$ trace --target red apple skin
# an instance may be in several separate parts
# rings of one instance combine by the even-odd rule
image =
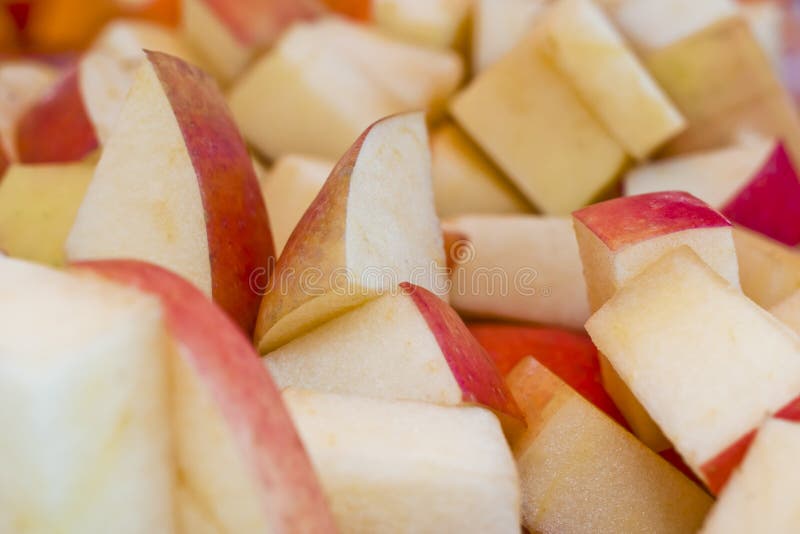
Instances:
[[[700,471],[706,482],[706,485],[713,495],[717,495],[723,490],[734,470],[744,459],[748,450],[756,435],[757,430],[755,429],[740,438],[717,456],[700,467]],[[800,395],[772,416],[776,418],[796,422],[800,422]]]
[[[334,524],[312,466],[282,400],[280,393],[261,363],[260,358],[249,341],[226,314],[190,283],[174,273],[149,263],[133,260],[100,260],[71,264],[73,269],[88,272],[153,295],[160,300],[168,329],[176,341],[185,347],[192,356],[189,363],[205,381],[227,421],[236,427],[232,429],[239,440],[246,439],[257,474],[265,487],[284,488],[292,494],[282,504],[283,515],[275,521],[287,532],[335,532]]]
[[[616,251],[626,246],[664,235],[690,229],[731,226],[730,221],[705,203],[688,193],[679,191],[652,193],[614,199],[589,206],[573,213],[574,217],[594,233],[612,251]]]
[[[259,272],[269,273],[269,268],[273,265],[275,253],[265,205],[246,145],[228,110],[225,100],[213,79],[201,70],[177,58],[163,53],[146,51],[147,56],[159,79],[175,115],[198,179],[204,210],[211,266],[212,296],[215,302],[228,312],[248,335],[252,333],[259,307],[261,297],[251,283],[252,277]]]
[[[399,289],[411,298],[436,339],[451,370],[463,393],[463,401],[480,404],[500,413],[522,421],[523,416],[493,360],[475,338],[455,311],[439,297],[425,289],[407,282],[402,282]]]
[[[270,45],[276,40],[280,33],[294,22],[311,19],[323,12],[321,5],[315,0],[204,0],[206,5],[227,28],[230,33],[245,47],[265,47]]]
[[[504,377],[526,356],[531,356],[597,407],[625,428],[628,424],[602,386],[597,349],[586,334],[555,328],[545,328],[527,325],[478,322],[467,325],[471,333],[486,350]]]
[[[85,108],[80,90],[78,68],[74,67],[69,70],[44,96],[41,100],[24,113],[17,125],[16,140],[20,161],[26,163],[43,163],[76,161],[82,159],[99,146],[94,128]]]
[[[741,190],[720,211],[733,222],[765,235],[789,246],[794,246],[800,243],[800,180],[784,146],[780,143],[771,154],[764,165],[747,185]]]

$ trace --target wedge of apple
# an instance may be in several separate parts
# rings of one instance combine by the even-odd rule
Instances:
[[[733,233],[739,267],[741,286],[744,293],[763,308],[768,309],[789,296],[800,287],[800,251],[786,246],[762,235],[737,226]]]
[[[17,160],[17,155],[15,135],[17,122],[30,106],[34,104],[49,87],[57,81],[58,71],[51,66],[39,61],[16,60],[0,62],[0,143],[10,158]]]
[[[265,274],[274,253],[264,203],[247,149],[226,107],[224,99],[212,79],[201,71],[177,58],[157,52],[148,52],[123,107],[116,127],[103,152],[66,244],[67,257],[71,260],[130,258],[146,260],[168,268],[185,277],[217,302],[247,333],[251,332],[258,309],[259,296],[251,284],[252,277]]]
[[[763,141],[672,158],[649,164],[629,172],[625,180],[625,194],[639,194],[657,191],[676,190],[687,191],[718,209],[733,222],[764,234],[790,246],[800,243],[800,181],[791,160],[781,144],[770,141]]]
[[[157,300],[100,280],[90,280],[18,260],[0,257],[0,291],[3,296],[0,306],[3,356],[0,360],[0,421],[4,429],[0,444],[4,465],[0,485],[0,532],[63,532],[102,533],[111,529],[119,533],[173,532],[172,498],[174,471],[169,413],[167,360],[170,348]]]
[[[520,414],[509,393],[495,364],[469,332],[457,313],[437,296],[420,287],[403,282],[396,291],[373,300],[337,318],[267,354],[265,363],[278,386],[334,393],[353,394],[380,398],[423,401],[447,405],[475,403],[488,407],[503,417],[520,418]]]
[[[595,343],[690,466],[715,494],[719,492],[746,452],[755,429],[770,415],[788,419],[797,419],[800,390],[800,338],[786,326],[750,300],[712,269],[690,247],[682,247],[665,255],[623,286],[587,323],[586,328]]]
[[[287,155],[277,160],[269,171],[265,173],[261,181],[261,187],[267,209],[275,247],[276,255],[280,255],[292,232],[322,187],[334,166],[335,162],[318,158],[295,155]]]
[[[182,58],[193,63],[199,63],[195,54],[174,30],[150,23],[120,20],[112,22],[107,26],[74,68],[70,71],[21,117],[17,129],[17,144],[21,161],[34,163],[71,161],[81,159],[107,141],[116,122],[127,93],[133,83],[135,72],[145,58],[144,49],[162,51]]]
[[[702,529],[702,534],[742,534],[752,532],[793,532],[800,529],[800,519],[797,514],[795,496],[800,488],[800,476],[796,470],[787,468],[796,459],[796,452],[800,446],[800,425],[771,418],[762,425],[743,463],[717,501]]]
[[[472,317],[497,318],[540,323],[580,329],[590,314],[580,256],[570,220],[566,218],[515,215],[497,216],[485,215],[481,216],[464,216],[443,221],[443,227],[446,237],[449,262],[452,267],[450,301],[459,312]]]
[[[0,249],[12,256],[58,266],[64,263],[64,245],[94,171],[94,161],[67,164],[12,164],[0,182]]]
[[[465,47],[468,34],[468,22],[473,0],[372,0],[372,17],[375,24],[382,30],[401,39],[421,45],[440,48],[451,47]]]
[[[535,20],[544,10],[552,0],[475,0],[473,9],[472,34],[472,73],[477,74],[496,62],[513,48],[533,26]]]
[[[528,213],[532,211],[532,207],[503,174],[455,124],[443,124],[431,133],[432,174],[437,213],[442,217],[451,217],[459,215],[474,214]]]
[[[152,294],[162,303],[166,325],[175,345],[175,354],[171,360],[173,421],[179,488],[185,495],[179,503],[178,517],[200,515],[220,533],[283,531],[312,532],[334,532],[333,521],[312,467],[274,384],[263,368],[249,341],[229,318],[188,281],[155,265],[129,260],[112,260],[74,264],[73,269]]]
[[[182,29],[192,43],[206,58],[214,75],[224,82],[228,82],[241,72],[253,58],[270,47],[284,30],[296,22],[313,18],[322,13],[323,9],[320,3],[315,0],[240,0],[233,2],[222,0],[187,0],[182,3]]]
[[[513,459],[497,420],[489,411],[478,407],[447,407],[434,404],[288,390],[284,394],[284,399],[317,471],[341,532],[412,532],[519,533],[519,482]]]
[[[395,289],[400,282],[408,281],[444,296],[447,291],[444,269],[444,248],[440,224],[435,213],[430,171],[430,155],[424,116],[417,112],[388,117],[370,126],[339,161],[320,192],[291,235],[277,263],[271,279],[258,280],[264,292],[254,338],[262,355],[340,314],[386,291]]]
[[[513,443],[522,485],[522,523],[530,532],[571,532],[578,533],[617,532],[680,533],[697,531],[713,500],[691,481],[597,409],[533,358],[527,357],[521,361],[507,377],[509,386],[525,413],[529,426],[524,435]]]
[[[280,40],[272,50],[257,61],[233,86],[229,94],[231,108],[245,136],[261,153],[274,159],[287,154],[299,153],[333,159],[339,158],[358,135],[373,122],[385,116],[404,111],[427,110],[437,114],[448,95],[455,89],[462,75],[460,59],[452,52],[430,50],[392,40],[367,27],[340,19],[327,19],[313,23],[295,24]]]
[[[700,254],[705,261],[731,283],[738,286],[738,266],[731,225],[727,219],[697,198],[682,192],[662,192],[611,200],[585,208],[574,213],[573,217],[591,309],[596,310],[630,279],[668,251],[687,244]],[[601,356],[603,384],[626,418],[635,434],[657,452],[670,446],[658,427],[620,379],[606,359]]]

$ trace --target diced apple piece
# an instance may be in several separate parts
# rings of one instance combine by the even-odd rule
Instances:
[[[0,182],[0,249],[11,256],[59,266],[64,263],[64,245],[94,171],[94,164],[90,162],[68,164],[12,164]]]
[[[96,40],[74,69],[70,71],[38,102],[20,118],[17,134],[17,141],[20,160],[33,163],[74,161],[81,159],[107,141],[117,120],[126,96],[134,81],[135,73],[145,58],[144,49],[160,51],[180,57],[197,64],[196,56],[173,30],[149,23],[122,20],[110,23]]]
[[[179,506],[193,505],[207,519],[199,522],[212,524],[219,533],[290,531],[305,532],[334,532],[333,521],[316,477],[275,385],[263,368],[250,342],[230,319],[197,289],[180,277],[154,265],[136,261],[113,260],[90,262],[75,265],[77,272],[88,273],[149,293],[158,298],[163,306],[166,325],[175,343],[175,356],[172,360],[173,427],[176,441],[176,459],[181,491],[189,495],[189,500],[178,501]],[[179,509],[179,517],[189,514]]]
[[[479,73],[494,63],[511,50],[533,26],[535,20],[544,10],[551,0],[475,0],[473,10],[472,61],[472,69],[474,73]]]
[[[597,349],[585,333],[553,328],[546,328],[528,325],[495,323],[479,323],[472,322],[466,323],[471,333],[493,359],[501,374],[506,375],[526,356],[532,356],[599,409],[622,425],[626,425],[625,420],[601,384],[601,380]]]
[[[756,231],[790,246],[800,243],[800,181],[793,165],[782,145],[767,141],[753,143],[663,160],[633,170],[626,176],[625,189],[627,194],[639,194],[657,191],[678,190],[686,191],[709,203],[733,222]]]
[[[445,265],[442,233],[435,213],[430,170],[430,156],[424,118],[421,113],[408,113],[382,119],[368,128],[336,165],[322,189],[291,235],[264,290],[254,339],[262,355],[340,314],[386,291],[393,290],[400,282],[409,281],[442,295],[446,294],[446,280],[440,280]]]
[[[748,297],[765,309],[771,307],[788,296],[800,287],[800,251],[786,246],[762,235],[736,226],[733,233],[736,249],[742,290]]]
[[[546,48],[555,63],[577,90],[583,100],[589,104],[606,128],[629,154],[638,159],[643,159],[686,126],[684,119],[647,72],[600,8],[590,0],[563,0],[554,4],[543,16],[540,24],[546,36]]]
[[[58,75],[57,70],[43,62],[33,61],[9,61],[0,63],[0,144],[11,159],[16,160],[17,156],[15,134],[17,122],[30,106],[34,104],[51,85],[55,83]]]
[[[691,481],[597,409],[533,358],[527,357],[516,366],[507,379],[513,394],[523,408],[529,423],[528,430],[513,444],[522,483],[522,523],[530,532],[615,533],[623,532],[676,533],[694,532],[698,529],[712,503],[711,498]]]
[[[420,45],[443,48],[448,47],[456,47],[466,43],[468,20],[472,6],[472,0],[372,0],[372,17],[378,27],[388,33],[397,37]]]
[[[797,417],[800,388],[800,338],[784,325],[744,296],[711,268],[690,247],[682,247],[661,258],[623,286],[587,323],[586,328],[595,343],[690,466],[715,494],[719,492],[747,450],[753,431],[771,414],[792,419]]]
[[[0,532],[55,532],[108,533],[173,532],[173,466],[166,364],[170,348],[156,300],[102,281],[81,278],[18,260],[0,257],[0,272],[2,357],[0,361],[0,423],[3,429],[0,450],[3,460],[3,474],[0,478]]]
[[[498,318],[555,325],[581,330],[590,313],[581,260],[571,223],[568,218],[528,216],[486,216],[464,216],[444,221],[443,227],[447,240],[447,251],[452,268],[450,300],[456,310],[471,317]]]
[[[519,413],[494,363],[470,333],[455,311],[435,295],[420,287],[404,283],[396,291],[373,300],[267,354],[265,363],[280,388],[290,387],[333,393],[353,394],[381,398],[423,401],[448,405],[457,405],[465,402],[481,404],[504,416],[519,418]]]
[[[168,268],[185,277],[217,302],[246,332],[251,333],[258,309],[259,296],[251,284],[252,278],[269,265],[274,252],[264,203],[247,149],[225,105],[225,101],[212,79],[201,71],[172,56],[149,51],[123,107],[116,127],[105,148],[66,244],[67,256],[70,260],[129,258],[146,260]]]
[[[534,32],[525,37],[515,48],[489,69],[480,74],[451,101],[450,110],[456,120],[470,136],[509,177],[527,198],[546,213],[564,215],[588,203],[610,185],[626,162],[626,154],[557,67],[541,32]]]
[[[794,532],[800,530],[800,518],[797,513],[796,496],[800,488],[800,473],[791,467],[796,462],[797,452],[800,448],[800,425],[772,418],[762,425],[740,469],[732,477],[730,482],[711,511],[701,532],[705,534],[743,534],[755,532]]]
[[[769,312],[800,335],[800,290],[797,290],[788,297],[770,308]]]
[[[596,310],[630,279],[663,254],[682,245],[689,245],[713,268],[731,283],[738,286],[738,266],[730,222],[709,206],[687,193],[679,192],[663,192],[611,200],[590,206],[574,213],[573,219],[581,256],[591,310]],[[628,421],[635,434],[657,452],[668,447],[668,443],[656,425],[605,359],[601,357],[604,385]]]
[[[321,4],[315,0],[237,0],[232,2],[227,0],[184,0],[182,4],[182,26],[184,32],[192,43],[208,60],[214,74],[224,82],[228,82],[241,72],[256,55],[270,47],[284,30],[296,22],[313,18],[322,12]]]
[[[280,255],[292,232],[321,189],[336,162],[306,156],[288,155],[277,160],[273,166],[260,181],[275,245],[276,255]]]
[[[440,217],[450,217],[458,215],[488,213],[492,214],[511,213],[526,213],[533,210],[523,196],[511,185],[506,177],[483,155],[478,147],[455,125],[445,124],[436,129],[431,135],[432,170],[434,190],[437,212]]]
[[[725,19],[670,45],[644,53],[643,60],[654,77],[689,122],[689,128],[665,146],[665,154],[676,154],[718,147],[733,143],[744,133],[752,133],[781,140],[795,161],[800,161],[800,121],[793,102],[781,83],[766,55],[756,40],[746,20],[739,16]]]
[[[519,482],[513,459],[498,422],[491,412],[478,407],[446,407],[425,403],[385,400],[288,390],[283,397],[315,466],[341,532],[404,532],[519,533]]]

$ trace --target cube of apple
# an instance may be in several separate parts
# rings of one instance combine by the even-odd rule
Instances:
[[[254,57],[271,46],[282,32],[296,22],[313,18],[322,12],[322,5],[315,0],[239,0],[232,2],[224,0],[185,0],[182,4],[182,29],[192,43],[205,57],[210,65],[210,71],[224,83],[228,82],[241,72]]]
[[[321,189],[334,166],[335,162],[318,158],[295,155],[288,155],[278,159],[270,170],[260,179],[261,187],[272,231],[276,254],[280,255],[292,232]]]
[[[736,249],[742,290],[748,297],[764,308],[770,308],[787,297],[800,287],[800,251],[786,246],[762,235],[736,226],[733,233]]]
[[[643,53],[643,61],[657,81],[689,122],[689,128],[667,144],[664,149],[666,154],[676,154],[718,147],[736,142],[741,133],[754,133],[781,140],[794,160],[800,161],[800,121],[790,96],[783,87],[768,58],[755,38],[746,20],[733,15],[672,44]]]
[[[623,286],[587,323],[586,328],[595,343],[690,466],[715,495],[724,486],[731,472],[740,462],[752,438],[752,432],[770,415],[791,419],[797,418],[800,389],[800,339],[791,330],[743,295],[710,267],[688,247],[682,247],[661,258]]]
[[[455,309],[471,317],[497,318],[555,325],[576,329],[582,328],[590,313],[580,255],[570,220],[566,218],[513,215],[499,216],[464,216],[444,221],[443,227],[447,240],[447,251],[452,269],[451,278],[450,301]]]
[[[800,488],[800,473],[788,467],[793,465],[800,445],[800,425],[776,419],[770,419],[763,424],[739,470],[734,474],[709,515],[702,530],[702,534],[732,534],[754,532],[793,532],[800,529],[800,520],[797,515],[795,496]]]
[[[284,393],[284,398],[303,442],[315,466],[341,532],[416,532],[519,533],[519,482],[514,462],[497,420],[489,411],[476,407],[448,407],[425,403],[386,400],[289,390]]]
[[[122,108],[116,127],[104,150],[66,243],[67,258],[71,260],[122,258],[143,259],[168,268],[187,278],[228,312],[248,334],[252,331],[260,297],[251,283],[252,277],[267,270],[274,254],[267,217],[259,187],[247,149],[213,80],[200,70],[172,56],[156,52],[148,52]]]
[[[455,311],[434,294],[420,287],[404,283],[396,291],[373,300],[337,318],[267,354],[265,364],[280,388],[290,387],[333,393],[354,394],[379,398],[413,400],[449,405],[468,403],[482,404],[504,417],[521,418],[519,413],[494,363],[470,333]]]
[[[0,62],[0,143],[9,157],[16,160],[17,156],[15,131],[18,120],[27,109],[36,102],[49,87],[56,82],[58,71],[46,63],[35,61],[17,60]]]
[[[663,254],[682,245],[688,245],[700,254],[703,259],[731,283],[738,286],[738,265],[730,222],[709,206],[687,193],[679,192],[661,192],[612,200],[590,206],[574,213],[573,218],[591,309],[596,310],[630,279]],[[657,451],[669,446],[658,427],[616,374],[605,358],[601,357],[604,385],[623,413],[637,436]]]
[[[525,413],[529,424],[528,430],[513,445],[522,484],[522,510],[523,524],[530,532],[615,533],[619,532],[680,533],[697,531],[712,503],[711,498],[691,481],[597,409],[533,358],[527,357],[521,361],[507,377],[509,386]]]
[[[541,32],[533,32],[525,37],[515,48],[489,69],[481,73],[451,101],[450,110],[456,120],[470,136],[508,176],[525,196],[545,213],[564,215],[586,204],[607,188],[620,172],[627,159],[625,152],[596,116],[589,103],[585,103],[556,65]]]
[[[602,10],[590,0],[562,0],[546,11],[539,25],[545,36],[545,47],[556,65],[600,119],[605,127],[629,155],[641,160],[645,158],[666,141],[686,127],[684,119],[647,72]]]
[[[126,96],[134,81],[135,73],[145,57],[143,49],[162,51],[183,58],[192,63],[198,63],[196,56],[179,35],[172,30],[151,23],[121,20],[110,23],[95,41],[73,70],[69,71],[47,94],[21,117],[17,130],[17,142],[20,159],[25,162],[63,162],[81,159],[107,141],[116,122]]]
[[[472,141],[454,124],[444,124],[431,133],[432,172],[437,213],[441,217],[450,217],[458,215],[488,213],[494,214],[507,213],[528,213],[533,209],[522,195],[513,187],[503,173],[492,164]]]
[[[195,533],[201,524],[219,533],[267,532],[278,531],[334,532],[333,521],[312,467],[274,384],[263,368],[250,342],[228,317],[189,282],[174,274],[151,264],[127,260],[83,262],[74,266],[77,272],[89,274],[150,294],[159,299],[164,311],[165,322],[176,349],[170,361],[172,381],[172,427],[175,434],[175,456],[179,477],[177,509],[181,532]]]
[[[102,533],[110,531],[131,534],[146,532],[173,532],[172,496],[174,472],[166,363],[170,349],[158,303],[150,297],[100,281],[87,279],[17,260],[0,257],[0,306],[3,355],[0,359],[0,423],[4,428],[0,448],[4,463],[0,486],[0,532],[63,532]]]
[[[409,281],[444,296],[447,290],[442,232],[435,212],[430,172],[430,155],[423,113],[408,113],[385,118],[370,126],[339,161],[320,192],[291,235],[276,265],[271,279],[257,280],[264,292],[254,338],[262,355],[344,312],[386,291],[394,290],[400,282]]]
[[[94,171],[94,162],[80,162],[69,164],[12,164],[0,182],[0,248],[11,256],[54,265],[64,264],[64,245]]]
[[[475,0],[473,9],[472,60],[472,73],[479,73],[497,61],[512,49],[533,26],[535,20],[544,10],[551,0]]]
[[[457,85],[461,76],[460,58],[449,52],[428,50],[391,40],[355,23],[335,19],[294,25],[270,52],[257,61],[232,87],[229,97],[232,110],[245,136],[264,154],[272,158],[293,153],[299,153],[334,159],[339,158],[364,129],[380,118],[403,111],[436,110]]]
[[[472,7],[472,0],[372,0],[372,17],[378,27],[389,34],[410,42],[426,46],[443,48],[462,46],[466,44],[469,15]]]
[[[687,191],[718,209],[733,222],[762,233],[790,246],[800,243],[800,181],[791,160],[781,144],[768,141],[759,141],[753,143],[667,159],[644,166],[629,172],[625,180],[626,194],[639,194],[657,191],[678,190]]]

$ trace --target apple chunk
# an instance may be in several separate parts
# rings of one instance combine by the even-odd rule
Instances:
[[[738,266],[730,222],[707,205],[689,194],[680,192],[663,192],[617,199],[590,206],[574,213],[573,217],[591,309],[596,310],[630,279],[663,254],[679,246],[688,245],[732,284],[738,285]],[[604,385],[639,438],[656,450],[663,450],[669,445],[661,432],[602,355],[601,364]]]
[[[782,244],[760,234],[736,226],[733,233],[736,249],[742,290],[748,297],[764,308],[769,308],[786,298],[800,287],[800,251]]]
[[[0,249],[12,256],[59,266],[64,263],[64,245],[86,190],[92,178],[95,164],[88,162],[67,164],[12,164],[0,182]]]
[[[526,414],[529,429],[513,443],[522,485],[522,510],[523,524],[530,532],[614,533],[622,532],[681,533],[697,531],[712,503],[711,498],[691,481],[597,409],[534,359],[528,356],[506,377],[512,392]]]
[[[800,338],[716,273],[690,248],[682,247],[664,256],[627,283],[587,323],[586,328],[595,343],[690,466],[715,494],[719,492],[747,449],[754,430],[771,414],[784,418],[796,419],[800,384]]]
[[[506,389],[502,377],[491,359],[470,333],[455,311],[435,295],[422,288],[404,282],[396,291],[373,300],[267,354],[265,364],[279,386],[335,393],[355,394],[381,398],[415,400],[456,406],[464,402],[481,404],[501,414],[519,418],[518,410]]]
[[[543,12],[551,0],[476,0],[473,7],[472,54],[472,73],[479,73],[497,61],[512,49],[532,27],[535,20]]]
[[[439,280],[444,270],[444,250],[441,229],[435,210],[431,183],[430,156],[424,118],[421,113],[407,113],[380,120],[367,129],[337,164],[320,192],[291,235],[277,263],[271,279],[256,280],[266,286],[255,333],[255,340],[262,354],[272,350],[343,312],[407,281],[442,294],[446,293],[445,280]]]
[[[454,308],[470,317],[497,318],[555,325],[580,330],[590,314],[580,255],[570,220],[564,217],[543,217],[518,215],[496,216],[459,216],[443,222],[450,262],[452,266],[450,300]]]
[[[58,75],[58,71],[52,67],[42,62],[34,61],[17,60],[0,62],[0,142],[8,156],[15,160],[18,159],[16,145],[16,129],[18,120],[43,94],[48,88],[56,82]]]
[[[489,411],[476,407],[446,407],[433,404],[287,390],[284,399],[318,473],[341,532],[412,532],[519,533],[519,481],[514,463],[497,419]]]
[[[772,418],[762,425],[740,469],[734,475],[709,515],[702,530],[702,534],[742,534],[754,532],[795,532],[800,530],[800,518],[797,513],[796,496],[800,490],[800,473],[791,467],[796,462],[797,452],[800,448],[800,425]]]
[[[14,259],[0,258],[0,272],[2,356],[0,360],[0,423],[3,427],[0,449],[4,464],[0,484],[0,532],[61,532],[105,533],[111,528],[119,533],[173,532],[173,466],[166,364],[170,348],[158,303],[150,297],[102,281],[86,279]]]
[[[689,192],[718,209],[733,222],[764,234],[790,246],[800,243],[800,182],[797,173],[782,144],[769,141],[764,141],[667,159],[635,169],[626,175],[625,188],[626,194],[638,194],[669,190],[681,190]]]
[[[187,281],[157,266],[138,261],[112,260],[75,264],[73,268],[80,273],[88,273],[153,295],[161,302],[167,327],[175,346],[172,368],[173,427],[176,441],[176,458],[181,492],[185,492],[183,505],[179,499],[179,517],[188,515],[183,506],[193,505],[221,533],[282,531],[315,532],[333,532],[333,522],[311,465],[276,388],[262,366],[249,341],[226,315]]]
[[[465,44],[468,26],[467,22],[472,6],[472,0],[372,0],[372,14],[374,22],[381,30],[405,40],[425,46],[436,47],[456,47]]]
[[[187,278],[228,312],[247,333],[251,332],[258,308],[259,296],[251,286],[251,278],[267,267],[274,253],[264,203],[247,149],[213,80],[201,71],[172,56],[156,52],[148,52],[120,114],[119,121],[103,152],[66,244],[67,256],[70,260],[133,258],[145,260],[164,266]]]

